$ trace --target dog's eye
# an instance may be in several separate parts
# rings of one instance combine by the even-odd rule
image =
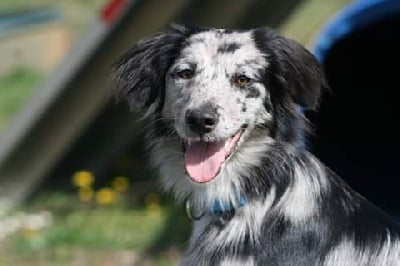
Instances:
[[[188,69],[183,69],[185,70],[178,71],[177,74],[179,78],[184,79],[189,79],[193,77],[194,73],[192,70]]]
[[[251,79],[248,77],[244,75],[239,75],[235,77],[234,82],[234,83],[239,86],[248,85],[246,84],[250,83]]]

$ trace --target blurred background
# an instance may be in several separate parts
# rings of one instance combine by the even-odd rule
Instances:
[[[321,160],[336,171],[356,190],[390,213],[394,218],[400,220],[398,154],[400,143],[398,98],[394,96],[399,88],[397,64],[400,60],[400,1],[396,0],[217,0],[68,0],[63,1],[41,0],[0,0],[0,265],[175,265],[187,243],[190,226],[181,206],[176,206],[168,195],[162,195],[157,188],[157,174],[146,166],[146,151],[142,142],[145,124],[136,122],[135,114],[130,113],[126,105],[107,100],[110,89],[107,79],[112,62],[140,38],[163,29],[172,22],[214,27],[245,28],[260,26],[271,26],[308,47],[317,57],[325,68],[332,92],[325,95],[319,113],[307,114],[314,125],[315,133],[307,145]]]

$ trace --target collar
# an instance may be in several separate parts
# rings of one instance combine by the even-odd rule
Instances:
[[[215,216],[226,217],[232,217],[232,214],[234,214],[236,209],[237,209],[244,206],[247,202],[246,198],[243,193],[239,193],[239,198],[237,203],[233,204],[232,202],[226,203],[222,202],[219,200],[215,200],[213,204],[211,206],[207,207],[202,210],[198,211],[194,210],[190,201],[191,200],[186,200],[186,212],[188,217],[192,220],[198,220],[202,218],[206,213],[207,212]]]
[[[239,197],[238,204],[236,204],[237,208],[232,202],[229,202],[227,205],[225,202],[225,204],[218,200],[215,200],[214,204],[211,206],[210,206],[209,210],[210,212],[215,214],[223,212],[230,212],[235,209],[243,206],[247,203],[246,199],[242,193],[240,193]]]

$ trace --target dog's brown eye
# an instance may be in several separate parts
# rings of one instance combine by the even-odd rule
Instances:
[[[234,81],[236,85],[241,86],[248,84],[250,82],[250,78],[244,75],[238,75],[237,78],[236,76]]]
[[[179,78],[184,79],[188,79],[192,78],[194,73],[193,71],[189,69],[184,69],[186,70],[182,70],[178,72],[177,71],[177,76],[178,74]]]

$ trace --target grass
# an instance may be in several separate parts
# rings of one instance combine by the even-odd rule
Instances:
[[[23,67],[18,67],[1,76],[0,77],[0,129],[4,127],[5,123],[9,120],[11,116],[17,112],[21,105],[28,96],[32,93],[34,86],[38,84],[42,77],[42,75],[34,70]]]
[[[108,0],[71,0],[65,1],[43,0],[0,0],[0,13],[16,10],[21,10],[33,8],[40,8],[48,6],[58,8],[62,13],[62,23],[70,29],[73,34],[78,35],[84,30],[89,22],[94,19],[102,5]],[[29,95],[35,86],[42,77],[42,74],[25,67],[17,67],[9,72],[0,75],[0,130],[4,127],[6,123],[10,118],[17,111],[21,104]]]
[[[143,206],[129,206],[123,201],[110,205],[102,206],[91,203],[80,202],[75,195],[63,193],[42,194],[18,212],[34,213],[44,209],[52,214],[54,219],[52,225],[38,231],[26,230],[22,229],[10,236],[6,241],[0,242],[0,265],[32,266],[53,265],[126,265],[152,265],[175,265],[181,249],[185,244],[188,230],[188,223],[182,211],[165,205],[150,209]]]
[[[160,232],[165,221],[166,215],[163,210],[155,214],[148,213],[142,209],[133,210],[121,208],[95,208],[97,209],[72,212],[62,217],[57,217],[54,226],[34,236],[25,237],[24,235],[15,239],[14,248],[20,253],[27,252],[38,249],[47,249],[58,246],[68,246],[83,247],[91,249],[133,249],[139,251],[150,245]]]

